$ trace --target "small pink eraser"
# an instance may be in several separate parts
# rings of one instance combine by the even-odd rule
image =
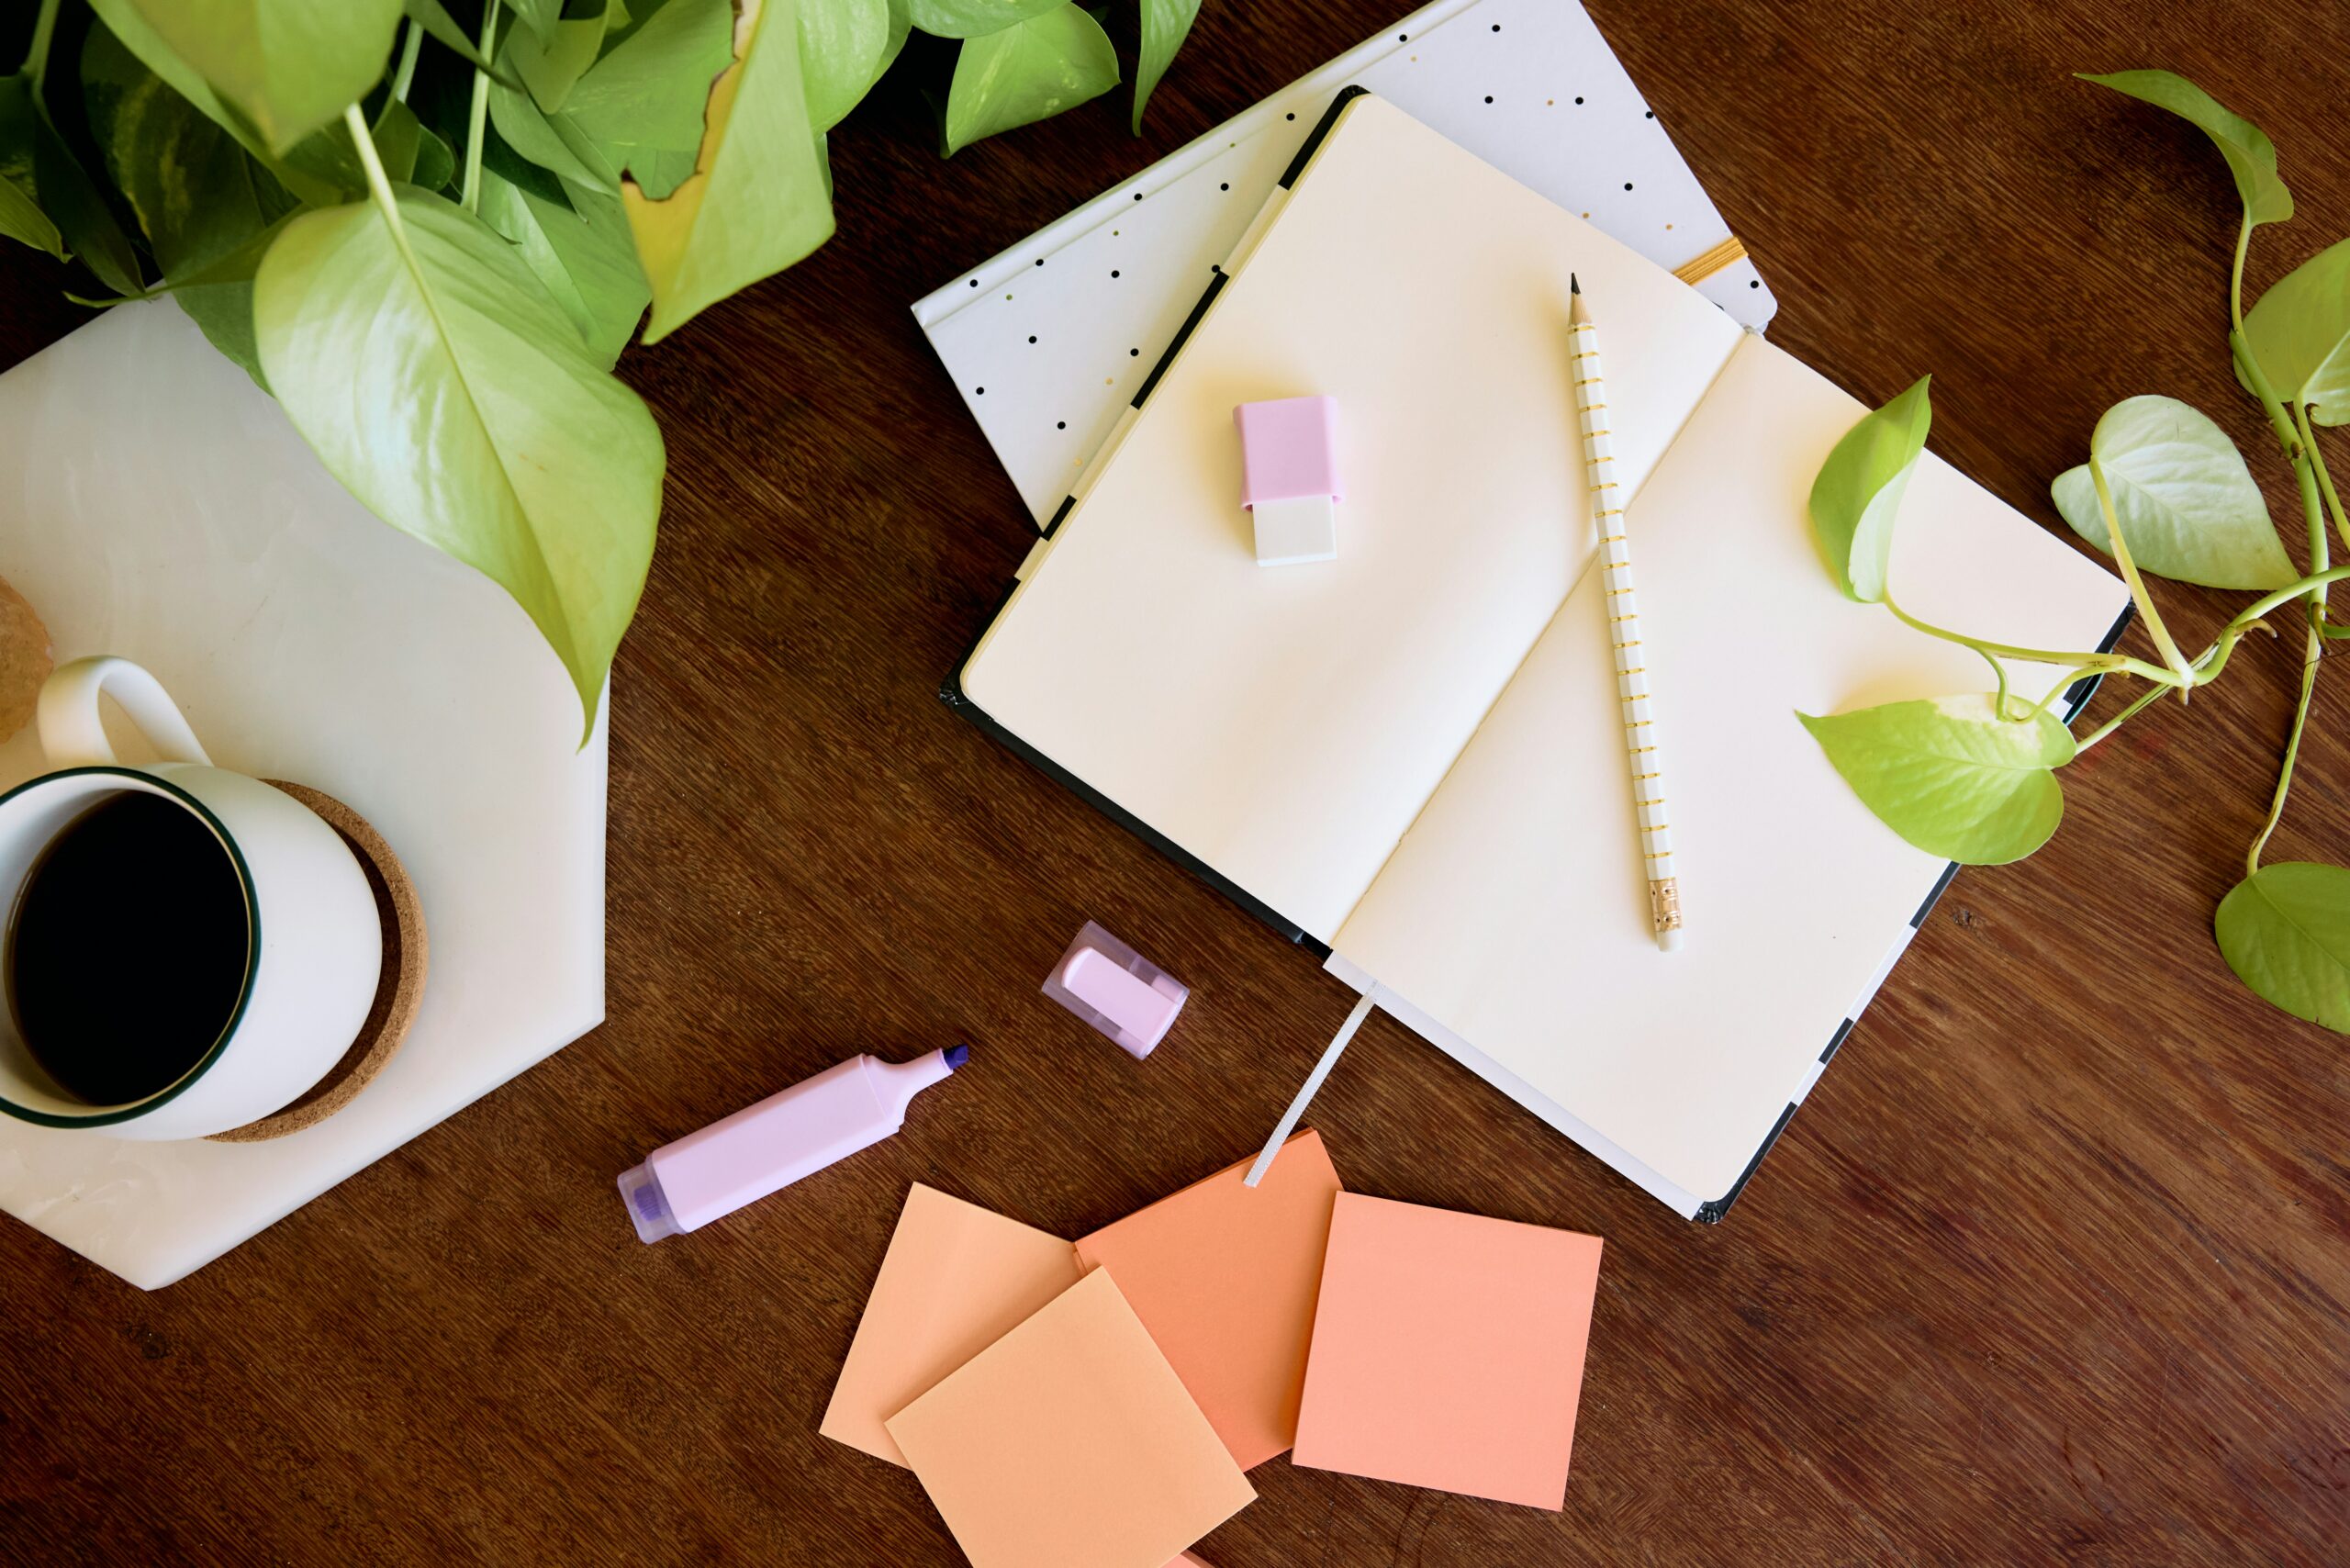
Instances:
[[[1091,921],[1088,922],[1044,982],[1042,991],[1140,1059],[1148,1056],[1167,1033],[1188,998],[1188,988],[1163,972]]]
[[[1309,498],[1342,500],[1344,493],[1337,468],[1335,436],[1336,399],[1327,396],[1311,396],[1241,404],[1233,410],[1242,446],[1242,507],[1253,510],[1259,503]]]

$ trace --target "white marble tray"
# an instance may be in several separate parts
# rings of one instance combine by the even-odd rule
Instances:
[[[222,766],[321,788],[367,816],[401,856],[423,900],[431,951],[420,1015],[398,1054],[352,1105],[314,1128],[266,1144],[141,1143],[0,1120],[0,1207],[141,1288],[160,1288],[209,1261],[601,1022],[606,745],[602,724],[583,752],[575,689],[522,611],[490,581],[374,519],[326,473],[278,409],[168,301],[120,307],[0,377],[0,570],[48,621],[60,658],[106,651],[135,658],[160,676]],[[0,748],[0,789],[39,772],[39,751],[28,730]]]

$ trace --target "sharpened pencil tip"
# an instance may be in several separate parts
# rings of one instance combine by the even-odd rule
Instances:
[[[1570,280],[1571,295],[1580,295],[1579,282],[1575,274],[1571,272]]]

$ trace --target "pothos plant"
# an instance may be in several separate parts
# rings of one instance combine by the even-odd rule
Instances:
[[[2254,230],[2294,213],[2269,138],[2187,80],[2165,71],[2137,71],[2083,78],[2180,115],[2210,137],[2231,170],[2243,208],[2227,292],[2226,342],[2239,384],[2260,406],[2298,487],[2309,557],[2306,574],[2294,567],[2243,456],[2210,417],[2170,397],[2135,396],[2110,408],[2095,426],[2087,463],[2056,477],[2052,498],[2071,528],[2113,558],[2156,651],[2154,662],[2110,652],[2020,647],[1929,624],[1906,612],[1890,596],[1888,565],[1900,498],[1926,439],[1930,413],[1926,380],[1864,418],[1830,453],[1809,498],[1813,528],[1836,581],[1850,599],[1880,605],[1917,631],[1976,651],[1992,667],[1994,691],[1893,703],[1825,718],[1797,715],[1865,805],[1913,845],[1960,862],[1992,865],[2030,856],[2055,831],[2064,805],[2056,773],[2168,694],[2181,700],[2221,676],[2241,639],[2288,612],[2301,622],[2302,666],[2297,704],[2266,818],[2246,851],[2244,876],[2215,912],[2216,941],[2236,976],[2272,1004],[2340,1032],[2350,1032],[2350,868],[2313,862],[2264,862],[2263,853],[2285,810],[2325,646],[2350,630],[2327,617],[2327,587],[2350,572],[2330,565],[2329,525],[2350,546],[2350,527],[2315,431],[2350,422],[2350,240],[2321,252],[2244,309],[2242,279]],[[2145,588],[2145,574],[2256,595],[2199,655],[2182,651]],[[2114,716],[2077,740],[2051,707],[2075,681],[2092,675],[2135,678],[2145,689]],[[2059,672],[2044,695],[2011,692],[2001,659],[2037,664]]]
[[[941,116],[946,152],[1096,97],[1120,82],[1119,59],[1095,14],[1061,0],[39,0],[24,66],[0,82],[0,232],[84,267],[112,294],[89,304],[173,294],[213,342],[272,394],[337,478],[378,516],[499,582],[532,617],[576,684],[588,723],[648,570],[661,497],[665,446],[648,409],[610,372],[642,321],[652,343],[725,296],[795,263],[834,231],[826,136],[880,79],[914,30],[958,43]],[[1141,0],[1133,126],[1192,25],[1200,0]]]

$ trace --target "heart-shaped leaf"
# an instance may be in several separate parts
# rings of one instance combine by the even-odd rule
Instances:
[[[330,124],[305,137],[280,158],[241,115],[222,102],[197,71],[171,47],[138,9],[139,0],[89,0],[101,23],[91,33],[106,32],[202,115],[233,137],[297,197],[312,205],[330,205],[364,187],[364,176],[352,146],[340,123]]]
[[[655,302],[643,341],[653,343],[714,301],[794,263],[829,238],[834,227],[827,171],[809,116],[799,62],[797,7],[790,0],[767,0],[743,18],[735,61],[711,88],[694,171],[666,199],[651,197],[632,182],[623,184],[622,200]]]
[[[605,39],[609,25],[615,19],[613,7],[609,4],[594,14],[556,21],[548,39],[543,42],[530,28],[520,28],[509,33],[502,48],[504,56],[537,105],[547,113],[561,111],[573,86],[594,63]]]
[[[2030,855],[2051,836],[2063,814],[2062,790],[2050,770],[2073,759],[2075,740],[2064,724],[2043,710],[2003,720],[1989,695],[1966,695],[1888,704],[1827,718],[1797,715],[1863,802],[1900,836],[1927,852],[1967,864],[2001,864]]]
[[[2283,1010],[2338,1032],[2350,1033],[2350,869],[2322,863],[2283,862],[2267,865],[2232,889],[2219,905],[2214,923],[2216,939],[2230,968],[2251,990]]]
[[[943,122],[946,153],[951,154],[982,138],[1051,117],[1110,90],[1121,80],[1114,50],[1100,25],[1071,0],[1002,30],[966,39],[959,50]]]
[[[562,179],[616,196],[619,191],[619,171],[586,136],[576,129],[566,115],[546,116],[528,95],[493,83],[488,89],[488,118],[498,137],[515,153]]]
[[[910,0],[912,26],[925,33],[943,38],[968,39],[1001,31],[1065,4],[1069,0]]]
[[[2350,423],[2350,239],[2320,252],[2269,288],[2245,316],[2244,337],[2273,391],[2288,404],[2307,406],[2315,423],[2331,426]],[[2240,364],[2238,380],[2247,380]]]
[[[380,518],[480,570],[507,589],[530,615],[571,674],[591,728],[606,672],[641,591],[652,551],[665,461],[659,431],[641,399],[604,371],[509,245],[473,214],[438,196],[404,189],[389,208],[362,203],[304,213],[287,222],[262,263],[254,287],[253,318],[263,366],[280,404],[330,471]]]
[[[833,4],[803,5],[800,11],[800,49],[811,123],[819,132],[827,131],[855,107],[893,62],[910,31],[909,0],[834,0]]]
[[[271,151],[282,154],[364,95],[384,74],[402,10],[399,0],[128,0],[156,35],[251,126]]]
[[[581,187],[570,190],[568,205],[547,201],[488,170],[484,170],[479,212],[490,226],[516,247],[523,261],[577,329],[595,359],[607,370],[617,360],[650,301],[650,291],[636,256],[625,215],[619,200]]]
[[[78,259],[103,283],[121,295],[138,295],[144,286],[139,257],[100,189],[55,127],[30,80],[20,73],[0,83],[0,123],[13,122],[29,132],[32,194],[39,212],[56,228],[66,252]]]
[[[1132,122],[1133,133],[1139,135],[1147,102],[1187,37],[1199,11],[1200,0],[1140,0],[1140,46]]]
[[[2139,567],[2176,580],[2230,589],[2266,589],[2284,586],[2297,576],[2240,452],[2215,422],[2188,404],[2165,397],[2140,395],[2109,409],[2097,425],[2090,449],[2106,474],[2124,543]],[[2086,464],[2059,476],[2051,489],[2060,513],[2081,537],[2110,554],[2110,534]]]
[[[2272,142],[2258,128],[2226,108],[2193,83],[2166,70],[2138,70],[2108,74],[2081,74],[2080,79],[2115,90],[2178,115],[2204,131],[2219,149],[2229,166],[2245,212],[2254,225],[2288,219],[2293,213],[2292,196],[2277,173],[2277,153]]]
[[[1900,501],[1926,440],[1930,423],[1930,377],[1922,377],[1901,395],[1863,418],[1837,443],[1820,470],[1809,497],[1809,513],[1818,543],[1840,588],[1852,599],[1876,603],[1886,598],[1893,531]]]

